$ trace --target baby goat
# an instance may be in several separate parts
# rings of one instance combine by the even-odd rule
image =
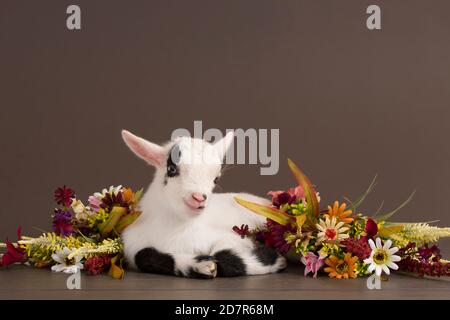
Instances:
[[[144,272],[166,274],[200,278],[207,278],[264,274],[278,272],[286,267],[286,260],[273,249],[265,247],[247,238],[243,239],[232,230],[232,226],[246,224],[252,229],[263,225],[266,219],[250,212],[236,203],[234,197],[238,195],[251,201],[267,203],[267,200],[247,194],[224,193],[220,194],[212,193],[215,185],[221,174],[221,164],[227,150],[232,143],[234,136],[231,131],[222,139],[212,144],[200,139],[185,137],[181,137],[162,146],[147,141],[124,130],[121,135],[128,147],[139,157],[156,168],[154,178],[141,201],[141,208],[143,212],[139,218],[123,232],[124,252],[129,265]]]

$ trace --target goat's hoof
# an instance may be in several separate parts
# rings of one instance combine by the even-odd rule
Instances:
[[[285,257],[281,256],[280,255],[277,259],[276,263],[275,263],[277,271],[278,272],[283,270],[287,267],[288,263]]]
[[[217,275],[217,265],[215,261],[209,260],[203,260],[205,261],[200,261],[196,263],[193,267],[194,271],[200,275],[202,275],[206,278],[215,278]]]

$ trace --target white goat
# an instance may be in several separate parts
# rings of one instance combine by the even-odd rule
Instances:
[[[214,186],[221,174],[221,164],[227,149],[232,143],[234,136],[231,131],[222,139],[213,144],[200,139],[181,137],[162,146],[152,143],[123,130],[122,137],[129,148],[139,157],[156,168],[154,178],[141,201],[141,208],[143,212],[139,218],[123,232],[124,252],[129,265],[144,272],[168,274],[190,277],[205,278],[213,278],[217,276],[234,276],[264,274],[278,272],[286,267],[286,260],[273,249],[265,247],[247,238],[243,239],[232,230],[232,226],[246,224],[251,228],[261,227],[265,221],[264,218],[248,211],[235,202],[234,197],[238,195],[251,201],[263,203],[268,200],[247,194],[224,193],[220,194],[212,193]]]

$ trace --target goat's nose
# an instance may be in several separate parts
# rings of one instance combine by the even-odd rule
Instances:
[[[193,194],[192,192],[192,198],[197,201],[199,202],[203,202],[207,199],[207,195],[206,194],[198,193],[194,192]]]

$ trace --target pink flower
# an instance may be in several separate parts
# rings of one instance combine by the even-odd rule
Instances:
[[[269,191],[267,194],[272,197],[272,204],[277,207],[287,203],[289,204],[293,203],[297,200],[300,199],[304,199],[305,195],[303,188],[300,186],[295,187],[297,188],[291,188],[286,191]]]
[[[89,205],[91,209],[95,212],[98,212],[100,208],[100,206],[102,202],[101,200],[94,196],[90,196],[88,199]]]
[[[305,269],[304,276],[306,276],[311,272],[313,273],[313,277],[316,278],[318,270],[323,266],[324,262],[324,260],[326,257],[325,255],[321,255],[317,256],[313,252],[309,252],[301,258],[301,262],[305,265]]]

